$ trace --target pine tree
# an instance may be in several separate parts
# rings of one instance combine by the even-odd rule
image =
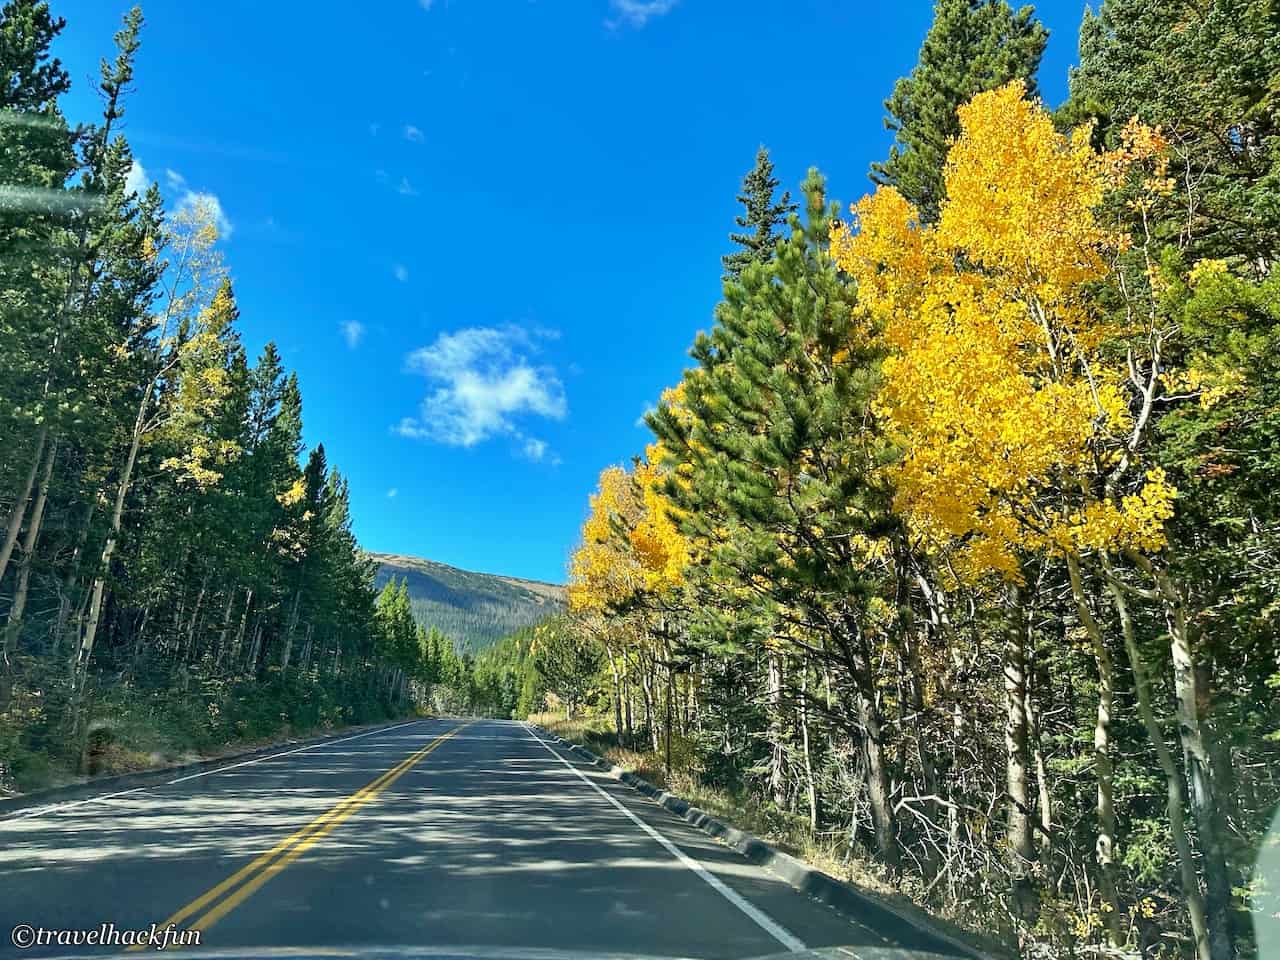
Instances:
[[[975,95],[1021,77],[1035,95],[1034,79],[1049,35],[1028,6],[1014,12],[1004,0],[936,0],[932,24],[921,47],[918,61],[909,76],[899,79],[886,103],[886,128],[894,132],[895,142],[886,161],[873,163],[870,175],[874,183],[893,186],[916,207],[925,223],[936,221],[944,193],[942,171],[949,144],[960,133],[956,109]]]
[[[735,222],[742,232],[730,233],[730,239],[742,248],[722,257],[725,281],[736,280],[749,263],[766,261],[771,257],[776,240],[775,231],[786,223],[788,216],[797,208],[791,201],[789,191],[784,191],[779,201],[775,202],[775,191],[781,182],[773,176],[773,167],[767,148],[759,146],[753,168],[743,177],[742,190],[736,200],[744,206],[745,212],[735,217]]]
[[[1163,207],[1150,212],[1148,219],[1157,237],[1189,251],[1190,259],[1201,257],[1239,258],[1258,277],[1264,276],[1280,255],[1280,105],[1275,78],[1280,72],[1280,12],[1268,0],[1213,0],[1204,4],[1175,0],[1106,0],[1096,14],[1087,10],[1080,32],[1080,65],[1071,75],[1071,100],[1062,113],[1070,123],[1098,120],[1097,137],[1112,147],[1119,143],[1125,124],[1133,117],[1161,129],[1173,144],[1168,173],[1172,190]]]
[[[859,325],[852,289],[843,283],[827,251],[827,225],[835,210],[827,206],[824,178],[812,170],[805,182],[806,222],[792,218],[792,232],[763,270],[749,270],[727,287],[713,330],[697,339],[692,354],[700,365],[684,377],[687,412],[663,403],[649,422],[670,454],[666,491],[678,508],[686,534],[706,561],[692,567],[695,619],[691,629],[724,650],[724,640],[767,661],[780,676],[770,685],[774,711],[781,708],[780,656],[797,652],[829,671],[854,709],[834,716],[860,746],[868,778],[876,847],[892,870],[899,865],[899,841],[891,799],[890,732],[876,695],[879,629],[868,615],[891,585],[866,544],[893,529],[887,517],[888,491],[873,477],[881,444],[866,426],[876,380],[876,351]],[[771,751],[786,755],[778,721],[769,733]]]

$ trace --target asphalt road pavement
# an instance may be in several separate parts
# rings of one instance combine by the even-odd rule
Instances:
[[[555,955],[744,958],[839,945],[864,960],[896,947],[954,953],[905,924],[875,930],[810,899],[637,793],[514,721],[432,719],[376,730],[182,777],[117,795],[12,813],[0,819],[0,908],[6,941],[18,925],[51,931],[165,929],[200,931],[199,949],[244,954],[284,947],[309,951],[352,946],[409,953],[457,948],[460,956],[515,949]],[[0,954],[36,957],[124,952],[119,940],[113,947],[0,944]]]

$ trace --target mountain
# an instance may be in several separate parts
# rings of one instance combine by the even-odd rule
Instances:
[[[423,627],[434,626],[452,639],[458,648],[477,651],[519,628],[532,625],[566,607],[565,589],[562,585],[462,570],[434,561],[403,555],[369,553],[378,564],[375,584],[379,589],[391,578],[406,580],[414,614]]]

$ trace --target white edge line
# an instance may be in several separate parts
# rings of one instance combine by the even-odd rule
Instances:
[[[642,830],[659,843],[683,865],[693,872],[724,897],[750,919],[791,952],[800,952],[807,949],[806,944],[725,884],[682,850],[595,783],[538,736],[527,724],[523,724],[527,733],[580,779],[637,825]]]
[[[167,781],[164,785],[171,785],[206,776],[217,774],[244,766],[312,750],[320,747],[334,745],[364,738],[371,735],[390,732],[412,724],[424,722],[427,717],[388,727],[381,728],[337,740],[326,740],[291,750],[215,768]]]
[[[158,784],[137,787],[127,790],[28,810],[0,819],[0,824],[41,816],[88,804],[104,801],[161,786],[173,785],[197,778],[216,774],[240,767],[315,749],[324,746],[340,744],[379,733],[385,733],[432,718],[422,718],[393,726],[380,728],[337,740],[325,740],[299,748],[211,769]]]

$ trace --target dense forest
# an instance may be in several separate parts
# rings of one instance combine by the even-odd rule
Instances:
[[[792,202],[762,147],[744,180],[713,324],[693,341],[688,369],[647,418],[654,440],[627,465],[603,470],[570,565],[569,610],[473,654],[416,617],[405,578],[382,582],[352,536],[346,483],[320,447],[304,448],[300,386],[272,344],[251,361],[239,339],[235,291],[219,249],[215,211],[131,186],[135,164],[121,129],[143,18],[130,12],[97,81],[102,116],[73,124],[58,107],[71,81],[50,50],[63,26],[44,1],[7,0],[0,24],[0,792],[295,731],[383,720],[419,709],[523,717],[547,707],[604,722],[615,742],[748,807],[772,810],[840,861],[866,863],[886,885],[1027,955],[1079,953],[1230,960],[1254,951],[1253,914],[1280,915],[1276,896],[1252,872],[1280,796],[1280,188],[1280,8],[1271,0],[1106,0],[1083,20],[1066,103],[1044,105],[1035,82],[1048,35],[1033,13],[998,0],[939,0],[917,64],[884,102],[895,145],[869,172],[874,191],[846,209],[812,169]],[[819,91],[837,111],[842,91]]]
[[[1015,13],[1001,0],[940,0],[917,64],[885,101],[895,146],[870,172],[875,192],[842,210],[815,169],[792,204],[762,150],[746,180],[714,324],[693,342],[690,366],[647,420],[655,439],[629,466],[604,470],[570,568],[570,612],[542,659],[536,640],[522,667],[567,707],[605,719],[619,743],[688,767],[702,784],[795,818],[839,857],[875,862],[879,877],[933,910],[1000,937],[1023,953],[1081,951],[1226,960],[1252,951],[1251,912],[1276,913],[1275,894],[1251,875],[1280,791],[1280,279],[1280,8],[1268,0],[1106,0],[1084,19],[1068,102],[1051,111],[1034,84],[1047,35],[1029,7]]]
[[[120,770],[286,732],[379,720],[408,712],[434,667],[422,637],[404,630],[391,599],[374,593],[374,563],[362,555],[351,533],[347,483],[318,446],[304,451],[300,386],[271,343],[252,361],[240,341],[235,290],[219,249],[215,211],[199,202],[167,206],[156,184],[137,189],[129,143],[121,134],[143,22],[137,9],[128,14],[96,82],[103,110],[94,123],[71,123],[59,107],[71,80],[50,49],[65,24],[42,1],[10,0],[0,12],[0,663],[0,792],[50,783],[79,772]]]

